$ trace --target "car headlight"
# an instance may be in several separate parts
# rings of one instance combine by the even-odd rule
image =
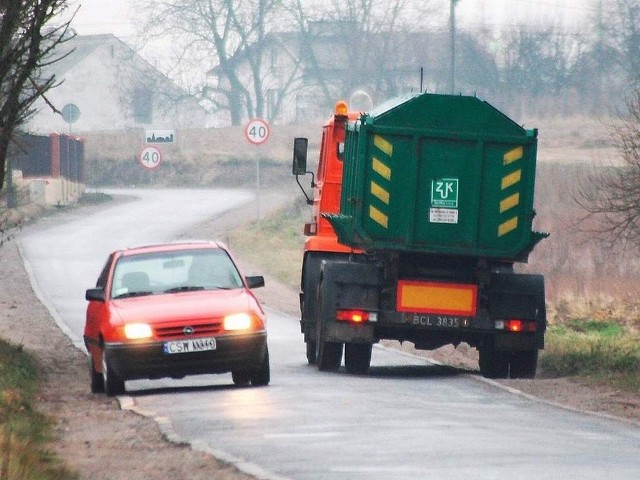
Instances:
[[[245,330],[251,328],[252,322],[251,316],[246,313],[236,313],[224,317],[224,329],[229,331],[238,330]]]
[[[152,331],[151,327],[147,324],[139,323],[134,323],[130,324],[126,324],[124,328],[125,335],[127,339],[132,340],[150,338],[152,335]]]

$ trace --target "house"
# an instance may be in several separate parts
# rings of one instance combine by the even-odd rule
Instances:
[[[38,109],[27,125],[29,132],[48,135],[53,132],[71,132],[76,133],[119,130],[159,128],[168,129],[206,127],[207,112],[196,100],[147,62],[131,48],[112,34],[75,36],[64,43],[55,51],[55,56],[65,56],[45,69],[43,76],[54,74],[60,85],[47,92],[47,98],[62,114],[55,113],[42,99],[35,105]]]

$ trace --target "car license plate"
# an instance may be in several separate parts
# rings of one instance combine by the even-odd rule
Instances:
[[[163,344],[163,349],[165,354],[172,354],[187,353],[216,350],[216,338],[199,338],[197,339],[193,339],[167,342]]]

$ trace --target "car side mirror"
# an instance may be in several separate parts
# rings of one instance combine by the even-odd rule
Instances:
[[[264,287],[265,285],[264,277],[262,276],[246,276],[245,279],[249,288],[251,289],[255,288]]]
[[[99,301],[104,302],[105,300],[105,293],[104,288],[100,287],[99,288],[95,288],[87,289],[85,295],[85,299],[89,301]]]
[[[307,159],[308,139],[299,137],[294,139],[292,173],[295,175],[304,175],[307,173],[306,170]]]

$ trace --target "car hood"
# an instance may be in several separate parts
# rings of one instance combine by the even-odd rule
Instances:
[[[215,290],[153,295],[116,300],[112,301],[112,306],[119,319],[124,323],[134,322],[159,323],[174,321],[179,318],[186,321],[219,318],[231,313],[254,311],[260,315],[257,304],[254,298],[243,289],[236,289],[232,290]]]

